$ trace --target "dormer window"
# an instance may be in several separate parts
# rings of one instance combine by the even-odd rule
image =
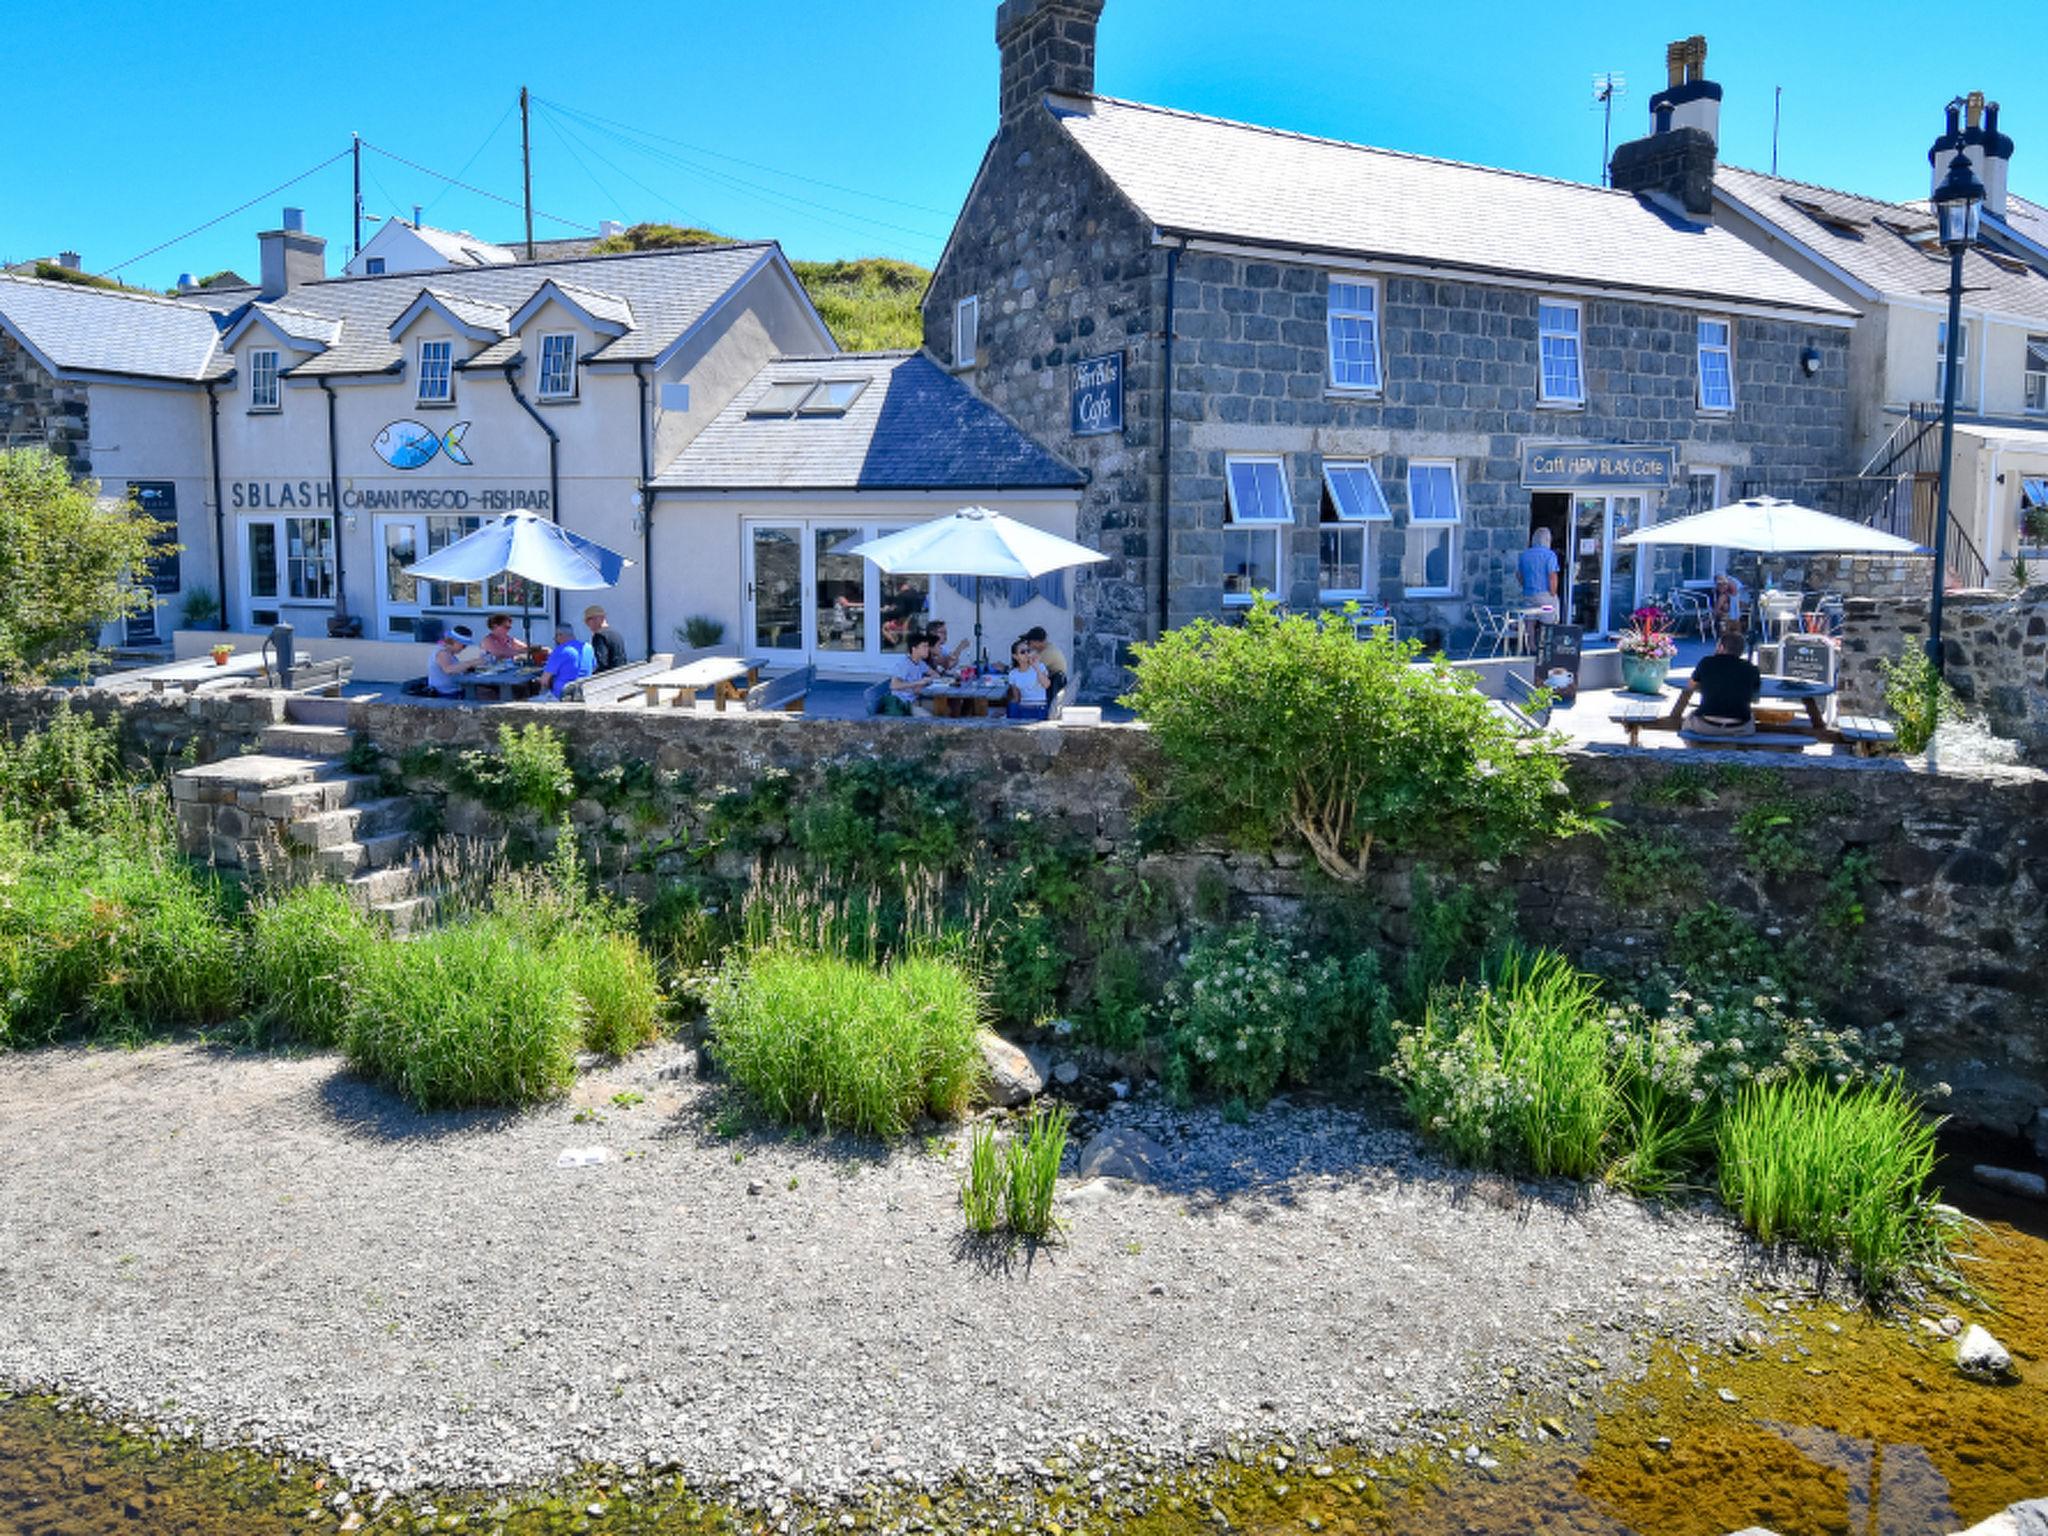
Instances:
[[[445,340],[427,340],[420,343],[418,351],[417,400],[420,405],[448,405],[453,403],[452,358],[452,342]]]
[[[250,390],[249,409],[253,412],[273,412],[280,409],[278,353],[275,349],[254,349],[249,354],[249,382]]]
[[[571,333],[550,333],[541,338],[538,377],[538,392],[541,399],[558,401],[576,398],[578,383],[578,370],[575,335]]]

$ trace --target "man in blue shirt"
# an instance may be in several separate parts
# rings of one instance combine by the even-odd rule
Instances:
[[[556,626],[554,644],[542,673],[545,695],[556,700],[561,699],[567,686],[591,675],[592,665],[588,647],[577,641],[572,627],[566,624]]]
[[[1558,616],[1559,560],[1552,547],[1553,535],[1548,526],[1533,529],[1529,546],[1517,556],[1516,566],[1521,588],[1521,603],[1528,629],[1528,646],[1533,652],[1536,644],[1536,628],[1544,621],[1554,622]]]

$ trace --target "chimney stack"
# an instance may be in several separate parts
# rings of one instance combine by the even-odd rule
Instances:
[[[258,234],[261,266],[259,299],[266,301],[278,299],[299,286],[325,278],[324,238],[305,233],[303,209],[285,207],[280,228]]]
[[[79,252],[66,250],[59,253],[57,259],[57,265],[67,270],[76,272],[81,270],[82,258]]]
[[[1085,96],[1094,94],[1096,33],[1105,0],[1001,0],[996,18],[996,39],[1000,52],[1000,115],[1006,123],[1050,94]]]
[[[1964,153],[1985,190],[1983,212],[2001,220],[2006,214],[2009,163],[2013,150],[2013,140],[1998,129],[1999,103],[1987,102],[1981,90],[1961,99],[1961,122],[1955,101],[1947,108],[1947,129],[1929,153],[1933,189],[1937,191],[1946,178],[1948,166],[1957,151]]]
[[[1718,146],[1718,121],[1723,89],[1705,77],[1706,39],[1696,34],[1667,46],[1668,86],[1651,97],[1652,132],[1647,136],[1617,146],[1609,166],[1610,185],[1625,191],[1660,194],[1676,201],[1690,216],[1710,217]]]

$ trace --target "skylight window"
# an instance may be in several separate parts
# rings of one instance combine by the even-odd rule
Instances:
[[[774,382],[748,410],[749,417],[785,417],[793,415],[815,388],[813,380]]]
[[[1788,196],[1784,200],[1788,205],[1812,218],[1834,233],[1859,239],[1867,225],[1864,221],[1815,201]]]
[[[830,380],[819,383],[799,407],[799,414],[806,416],[843,415],[867,387],[867,381],[863,379],[848,380]]]

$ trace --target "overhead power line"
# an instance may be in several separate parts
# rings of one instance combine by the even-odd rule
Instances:
[[[211,219],[123,261],[101,269],[97,275],[106,276],[148,258],[231,218],[291,187],[347,157],[351,151],[345,148],[333,156]]]
[[[464,190],[516,209],[525,207],[520,200],[496,193],[444,173],[374,144],[364,139],[363,147],[422,173]],[[595,234],[599,231],[593,226],[536,208],[532,211],[537,216],[582,232]]]
[[[518,107],[515,100],[509,104],[477,147],[456,173],[456,177],[465,177],[476,161],[494,141]],[[430,210],[448,192],[448,185],[444,184],[440,192],[436,193],[425,202],[424,209]]]

